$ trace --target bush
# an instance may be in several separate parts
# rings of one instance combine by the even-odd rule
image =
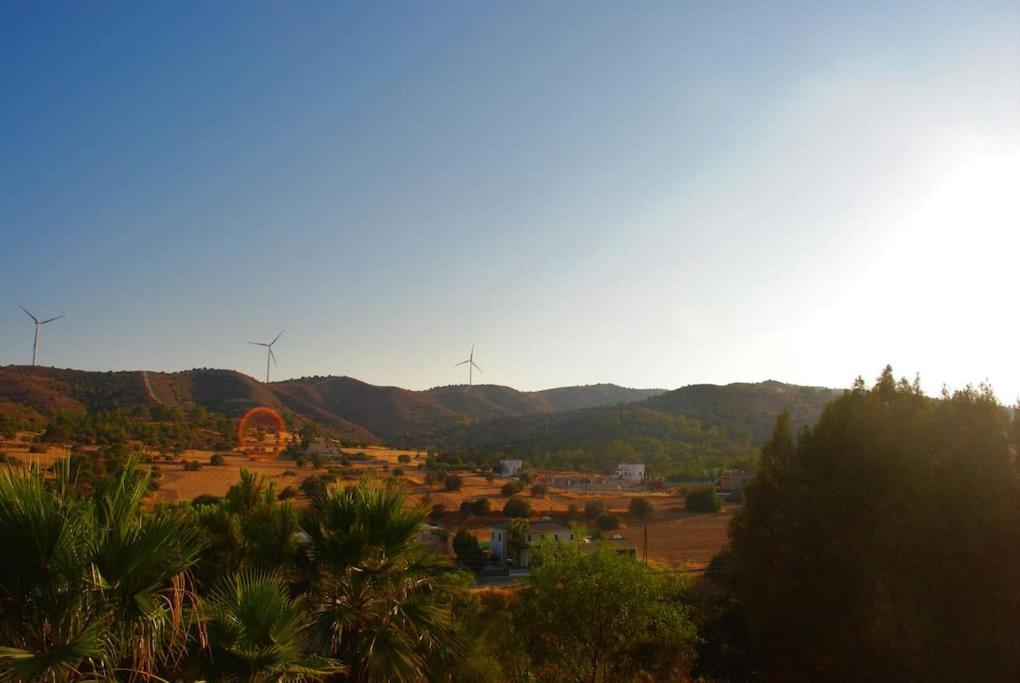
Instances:
[[[209,464],[213,466],[220,466],[224,464],[224,459],[223,454],[215,453],[210,457]]]
[[[411,462],[411,457],[407,454],[400,454],[397,458],[398,462],[403,464],[407,464]]]
[[[286,477],[296,476],[296,472],[292,470],[287,470],[282,473],[282,476],[288,476]]]
[[[278,495],[278,500],[286,500],[295,497],[298,493],[296,489],[292,486],[287,486],[281,490]]]
[[[198,507],[206,505],[211,505],[219,503],[220,497],[215,495],[207,494],[202,494],[192,499],[191,503],[193,507]]]
[[[28,449],[29,453],[37,454],[46,452],[46,448],[41,444],[35,443],[31,443]]]
[[[531,516],[531,506],[528,500],[521,498],[514,497],[506,501],[502,511],[505,516],[519,518],[527,518]]]
[[[392,476],[396,477],[400,477],[404,475],[404,470],[399,467],[395,467],[392,472]]]
[[[186,471],[197,471],[202,469],[202,465],[196,460],[191,460],[183,464],[183,469]]]
[[[547,493],[548,489],[547,485],[538,483],[540,484],[533,484],[530,490],[532,496],[535,497],[543,496]]]
[[[569,518],[573,518],[577,516],[579,512],[578,506],[574,503],[570,503],[567,508],[567,515]]]
[[[307,463],[307,459],[302,455],[295,457],[295,463],[298,468],[304,468]]]
[[[605,513],[606,509],[605,504],[600,500],[592,500],[585,503],[584,512],[586,517],[594,519]]]
[[[630,502],[628,510],[631,515],[640,519],[646,519],[652,515],[654,511],[652,504],[645,498],[641,497],[635,497]]]
[[[325,488],[325,484],[316,476],[305,478],[300,485],[300,490],[308,496],[313,497],[320,494]]]
[[[322,468],[324,464],[324,460],[323,456],[319,453],[313,453],[310,457],[310,461],[313,468],[318,469]]]
[[[461,504],[460,511],[464,514],[484,515],[489,513],[491,509],[490,501],[485,498],[481,498],[471,501],[465,501]]]
[[[437,503],[432,506],[431,510],[430,515],[433,519],[437,519],[442,516],[445,511],[445,505],[441,503]]]
[[[708,513],[721,511],[723,505],[721,497],[712,488],[703,488],[689,491],[685,500],[685,507],[688,512]]]
[[[607,531],[608,530],[615,530],[619,528],[621,521],[619,515],[608,513],[602,513],[597,519],[596,523],[599,530]]]
[[[463,484],[463,479],[459,475],[451,474],[446,477],[444,483],[444,488],[448,491],[455,491],[460,489]]]
[[[523,489],[523,484],[518,481],[511,481],[503,485],[500,490],[501,495],[506,496],[512,496],[522,491]]]

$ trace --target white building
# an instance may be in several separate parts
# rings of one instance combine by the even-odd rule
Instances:
[[[618,464],[616,472],[616,478],[624,480],[637,482],[644,481],[645,477],[645,464]]]
[[[726,470],[721,475],[720,488],[727,491],[738,491],[743,490],[747,483],[752,479],[753,475],[750,471]]]
[[[528,568],[531,564],[530,547],[540,545],[547,537],[556,542],[566,542],[575,540],[573,531],[569,525],[546,519],[530,522],[528,536],[524,541],[522,547],[518,549],[518,557],[513,558],[515,568]],[[490,527],[490,537],[489,552],[501,563],[506,563],[507,557],[507,538],[510,522],[501,522]]]
[[[508,476],[512,477],[517,475],[523,467],[523,461],[518,459],[505,459],[500,461],[500,474],[504,476]]]

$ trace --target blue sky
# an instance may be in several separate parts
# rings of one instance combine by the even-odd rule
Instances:
[[[269,340],[282,328],[277,378],[330,373],[415,388],[465,381],[454,365],[475,342],[483,380],[528,389],[607,380],[636,387],[772,379],[845,387],[857,373],[873,378],[888,361],[902,374],[920,372],[928,390],[988,379],[1007,402],[1020,395],[1016,267],[1020,238],[1020,10],[1017,3],[742,3],[29,3],[0,6],[0,292],[0,364],[30,360],[32,327],[18,303],[43,316],[69,314],[42,331],[40,363],[89,369],[227,367],[260,376],[265,357],[246,340]]]

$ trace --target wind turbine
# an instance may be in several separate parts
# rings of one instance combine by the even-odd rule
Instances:
[[[52,322],[61,318],[66,317],[65,315],[56,316],[56,317],[41,321],[38,319],[23,306],[19,305],[20,308],[34,321],[35,327],[32,362],[32,366],[36,366],[36,360],[39,338],[39,330],[42,325]]]
[[[272,347],[285,331],[283,329],[270,343],[248,342],[250,344],[266,347],[268,351],[267,356],[266,383],[269,383],[270,369],[270,358],[275,366],[277,362],[272,350]]]
[[[472,345],[470,354],[468,359],[454,365],[456,367],[466,364],[468,364],[469,368],[469,388],[472,384],[473,378],[473,369],[479,369],[480,373],[483,370],[473,361],[473,357],[474,345]]]

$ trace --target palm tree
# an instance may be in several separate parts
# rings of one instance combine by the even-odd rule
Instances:
[[[350,666],[350,677],[357,681],[420,681],[428,674],[430,659],[439,651],[459,651],[454,638],[449,600],[458,581],[443,561],[416,540],[427,513],[423,505],[409,506],[404,491],[365,480],[355,487],[344,488],[334,485],[315,498],[300,523],[308,539],[305,551],[310,573],[315,614],[312,629],[323,652],[338,657]]]
[[[304,634],[308,626],[306,612],[301,604],[290,598],[284,580],[276,573],[253,570],[229,577],[212,595],[203,608],[209,643],[209,662],[207,667],[214,680],[261,681],[302,681],[319,680],[329,674],[343,671],[334,660],[304,657]]]
[[[141,506],[149,490],[149,477],[131,463],[93,498],[77,499],[65,468],[56,482],[46,482],[37,471],[0,469],[0,589],[0,677],[16,680],[36,679],[73,680],[80,678],[112,678],[120,673],[146,677],[160,667],[171,667],[184,650],[187,639],[190,594],[186,572],[195,562],[204,544],[198,531],[180,512],[163,507],[151,514],[142,514]]]

